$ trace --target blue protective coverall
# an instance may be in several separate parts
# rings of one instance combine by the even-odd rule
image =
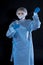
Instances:
[[[32,35],[32,31],[36,30],[41,27],[40,26],[41,23],[39,19],[38,14],[37,15],[33,15],[33,20],[28,19],[26,20],[27,19],[23,20],[16,20],[12,22],[9,26],[9,28],[6,34],[7,37],[12,38],[12,53],[11,60],[13,57],[14,63],[14,65],[34,65],[34,52],[33,48]],[[18,26],[17,27],[17,25],[18,25]],[[16,26],[16,27],[15,28],[15,26]]]

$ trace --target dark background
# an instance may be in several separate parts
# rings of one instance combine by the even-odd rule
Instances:
[[[13,65],[13,62],[10,62],[10,58],[12,49],[12,44],[11,41],[13,40],[6,37],[6,32],[8,28],[9,25],[13,20],[18,19],[16,15],[16,12],[17,8],[22,7],[23,7],[27,8],[28,12],[28,14],[26,18],[29,19],[27,18],[32,19],[33,12],[34,10],[37,6],[41,8],[41,10],[39,14],[39,17],[42,24],[41,25],[40,29],[36,30],[32,32],[33,36],[33,42],[34,48],[34,52],[35,56],[34,54],[35,58],[34,60],[35,64],[36,65],[40,65],[38,64],[43,65],[43,16],[42,18],[43,12],[43,0],[1,0],[0,3],[0,65],[4,64],[5,65]]]

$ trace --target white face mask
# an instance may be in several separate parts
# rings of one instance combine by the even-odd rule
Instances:
[[[23,15],[17,17],[20,19],[24,19],[26,17]]]

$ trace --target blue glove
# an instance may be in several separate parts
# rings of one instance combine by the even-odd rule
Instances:
[[[35,7],[34,13],[39,13],[40,9],[38,6],[36,9]]]
[[[15,23],[14,28],[14,29],[19,28],[20,25]]]

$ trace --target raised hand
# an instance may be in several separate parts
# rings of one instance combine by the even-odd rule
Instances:
[[[34,13],[39,13],[40,9],[39,7],[36,7],[34,11]]]

